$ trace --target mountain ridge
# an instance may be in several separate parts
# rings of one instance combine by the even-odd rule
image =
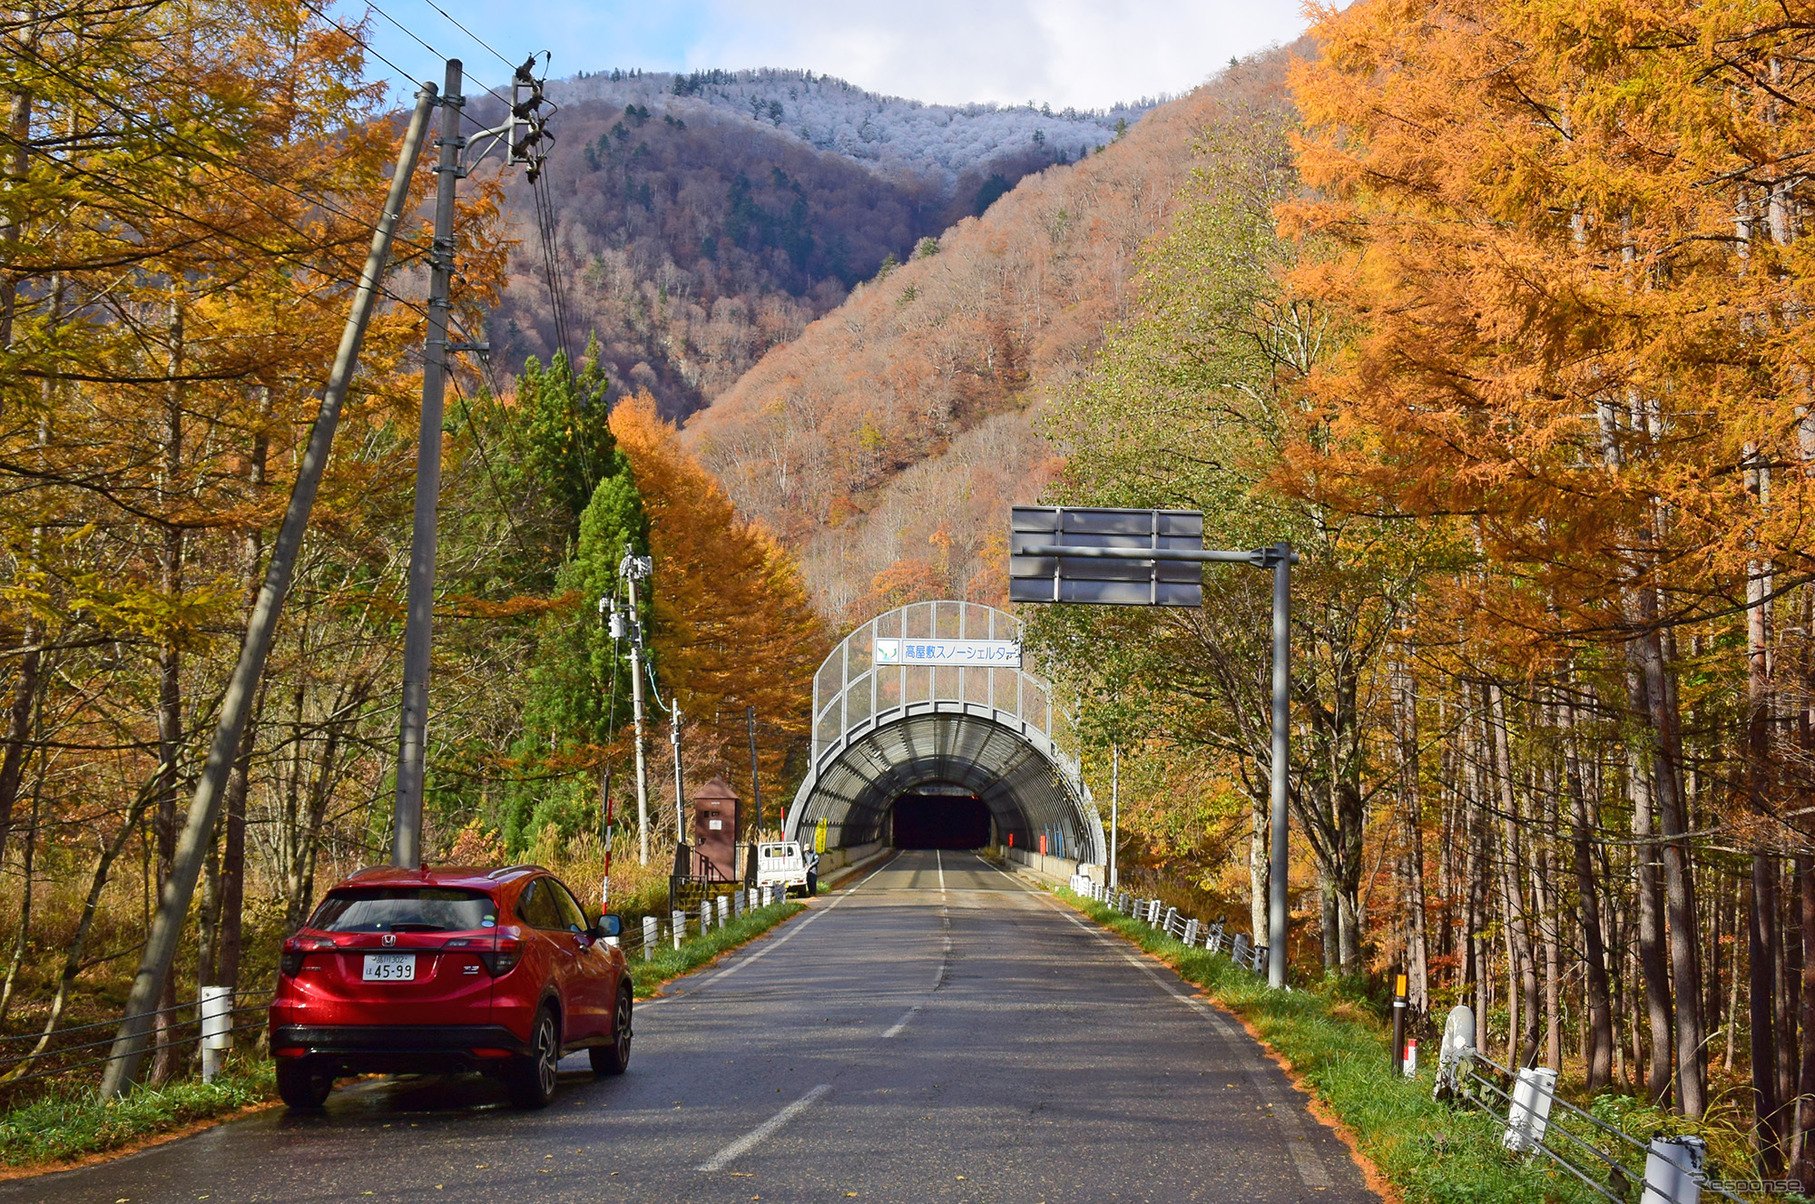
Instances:
[[[1082,373],[1130,300],[1136,254],[1165,224],[1203,151],[1204,131],[1253,107],[1283,104],[1287,46],[1232,65],[1201,88],[1150,113],[1099,154],[1029,175],[981,216],[962,219],[921,256],[856,287],[845,301],[785,345],[774,347],[685,427],[685,436],[746,515],[767,524],[800,558],[817,606],[836,624],[906,601],[945,596],[1001,604],[1006,594],[1005,536],[1009,504],[1035,501],[1063,455],[1036,428],[1040,407]]]

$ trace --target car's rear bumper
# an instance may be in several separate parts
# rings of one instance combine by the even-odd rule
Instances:
[[[430,1026],[334,1026],[280,1025],[272,1031],[271,1048],[275,1057],[309,1057],[332,1065],[344,1073],[438,1073],[499,1068],[510,1056],[528,1053],[526,1042],[502,1025]]]

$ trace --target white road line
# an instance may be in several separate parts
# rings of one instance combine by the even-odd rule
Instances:
[[[943,938],[942,957],[929,991],[938,991],[943,984],[949,972],[950,961],[953,946],[949,935]]]
[[[1085,922],[1069,907],[1029,888],[1028,892],[1154,981],[1162,992],[1202,1017],[1226,1040],[1227,1046],[1263,1101],[1270,1106],[1281,1127],[1297,1175],[1308,1189],[1328,1189],[1333,1181],[1307,1136],[1304,1121],[1296,1102],[1274,1087],[1244,1038],[1220,1011],[1193,995],[1182,993],[1142,956],[1134,952],[1100,926]]]
[[[890,862],[885,862],[871,871],[856,885],[794,926],[789,932],[746,957],[741,958],[732,965],[706,978],[702,985],[713,983],[736,972],[767,955],[786,943],[823,915],[836,908],[865,885]]]
[[[724,1147],[695,1169],[701,1172],[717,1172],[773,1135],[799,1114],[832,1089],[830,1084],[823,1083],[814,1087],[802,1097],[790,1104],[765,1123]]]
[[[1328,1188],[1332,1182],[1327,1170],[1311,1146],[1296,1106],[1268,1080],[1263,1071],[1250,1069],[1246,1074],[1256,1092],[1273,1111],[1273,1115],[1279,1123],[1296,1170],[1303,1183],[1310,1188]]]
[[[938,873],[939,887],[941,891],[943,900],[946,890],[945,878],[943,871],[942,852],[936,849],[936,866]]]
[[[920,1009],[919,1005],[911,1008],[893,1025],[882,1034],[883,1039],[889,1039],[898,1035],[908,1024]]]

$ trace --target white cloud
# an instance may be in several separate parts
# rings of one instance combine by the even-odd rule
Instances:
[[[1306,23],[1291,0],[1127,0],[1114,4],[1077,0],[920,0],[913,4],[864,5],[823,0],[709,0],[710,15],[686,50],[687,67],[804,67],[841,77],[874,91],[939,103],[1043,101],[1061,107],[1097,108],[1143,96],[1187,91],[1237,56],[1298,37]]]

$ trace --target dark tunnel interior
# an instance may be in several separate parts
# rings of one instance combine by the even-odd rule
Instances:
[[[899,849],[974,849],[988,845],[990,837],[990,814],[985,802],[974,796],[956,796],[909,794],[898,799],[893,806],[893,844]]]

